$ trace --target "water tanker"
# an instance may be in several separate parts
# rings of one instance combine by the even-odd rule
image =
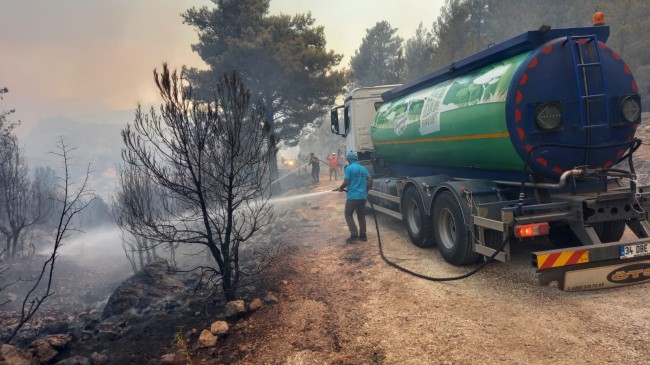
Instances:
[[[637,186],[632,156],[641,143],[634,136],[641,119],[640,97],[631,71],[619,54],[607,46],[609,26],[529,31],[407,84],[355,89],[348,94],[345,104],[332,110],[332,131],[347,137],[347,149],[358,151],[376,178],[369,199],[378,210],[403,220],[411,241],[421,247],[437,246],[445,260],[456,265],[469,264],[488,257],[507,262],[510,257],[510,245],[543,238],[559,248],[533,253],[533,265],[539,270],[541,283],[556,285],[565,290],[591,289],[650,281],[650,226],[647,221],[650,197],[647,187]],[[619,242],[627,226],[637,236],[638,240]],[[629,273],[641,269],[637,276]]]

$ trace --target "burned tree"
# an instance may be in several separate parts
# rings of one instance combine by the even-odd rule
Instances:
[[[7,137],[2,142],[2,148],[0,148],[0,194],[0,233],[5,237],[5,258],[12,259],[17,257],[21,248],[19,244],[22,236],[26,230],[45,219],[49,215],[52,205],[50,188],[43,179],[39,179],[37,174],[32,182],[29,177],[29,168],[16,139]]]
[[[147,215],[136,206],[131,208],[133,216],[139,221],[131,234],[161,242],[175,242],[181,244],[196,244],[205,246],[216,261],[222,289],[227,300],[235,299],[240,276],[239,245],[252,237],[254,233],[272,221],[272,210],[268,203],[270,182],[268,167],[273,146],[269,146],[265,127],[265,109],[252,102],[250,94],[237,74],[223,75],[218,82],[214,99],[208,103],[192,102],[192,87],[175,72],[171,73],[165,63],[161,74],[154,70],[154,78],[163,100],[159,112],[152,108],[147,115],[139,107],[136,111],[134,123],[122,131],[125,147],[122,154],[125,162],[142,170],[160,187],[165,214]]]
[[[10,343],[23,326],[34,316],[45,300],[53,294],[52,288],[54,271],[60,248],[66,239],[74,229],[71,225],[72,220],[97,197],[88,186],[88,182],[90,169],[88,168],[82,181],[77,186],[71,175],[71,152],[75,150],[66,145],[63,138],[59,138],[56,151],[51,153],[62,158],[62,167],[63,173],[53,198],[57,203],[57,224],[51,253],[48,258],[43,264],[32,286],[23,299],[18,321],[8,338],[2,340],[6,343]]]
[[[162,199],[164,192],[160,186],[155,184],[147,172],[133,165],[126,164],[118,170],[120,181],[115,192],[115,196],[112,206],[113,218],[122,231],[122,245],[126,256],[135,272],[137,272],[155,260],[158,256],[157,246],[164,245],[163,249],[168,250],[172,266],[175,266],[175,253],[176,243],[155,241],[148,237],[130,233],[137,232],[141,217],[146,217],[146,221],[162,220],[164,215],[167,219],[165,206],[170,206],[169,201]]]

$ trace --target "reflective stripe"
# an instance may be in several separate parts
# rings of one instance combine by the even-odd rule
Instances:
[[[558,253],[544,254],[537,256],[537,265],[538,269],[544,269],[567,266],[589,262],[589,252],[586,250],[577,250],[573,251],[566,251]]]

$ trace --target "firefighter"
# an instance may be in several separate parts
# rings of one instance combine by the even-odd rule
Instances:
[[[311,175],[313,183],[318,183],[319,181],[320,167],[321,160],[311,152],[310,155],[309,163],[311,164]]]
[[[357,153],[352,151],[345,156],[348,162],[348,166],[345,170],[344,181],[337,190],[342,192],[347,186],[347,197],[345,206],[344,215],[350,232],[350,236],[345,242],[349,244],[355,243],[359,240],[363,241],[367,241],[366,230],[365,207],[367,197],[367,193],[372,185],[372,180],[371,176],[365,167],[358,163],[358,158]],[[356,211],[359,228],[358,230],[353,218],[353,214]]]
[[[330,182],[332,179],[332,175],[334,175],[334,179],[336,182],[337,178],[337,174],[338,160],[336,153],[332,153],[328,158],[329,174],[329,178]]]

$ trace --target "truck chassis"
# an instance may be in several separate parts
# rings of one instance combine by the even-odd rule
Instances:
[[[503,262],[510,261],[510,245],[523,243],[539,235],[548,236],[558,248],[532,253],[531,262],[537,271],[540,284],[553,286],[566,291],[589,290],[641,283],[650,281],[650,225],[647,220],[650,207],[650,186],[637,187],[632,179],[630,186],[620,186],[620,178],[613,178],[600,169],[592,170],[584,168],[575,170],[565,183],[553,186],[529,184],[517,195],[517,185],[486,180],[454,179],[444,175],[413,177],[377,176],[369,193],[369,201],[374,209],[403,221],[413,243],[421,247],[437,246],[446,261],[456,265],[465,265],[481,260],[493,259]],[[575,190],[576,180],[606,181],[599,189],[582,192]],[[620,241],[626,226],[636,235],[637,239]],[[524,228],[533,230],[532,237],[518,234]],[[548,194],[551,189],[561,189],[561,193]]]

